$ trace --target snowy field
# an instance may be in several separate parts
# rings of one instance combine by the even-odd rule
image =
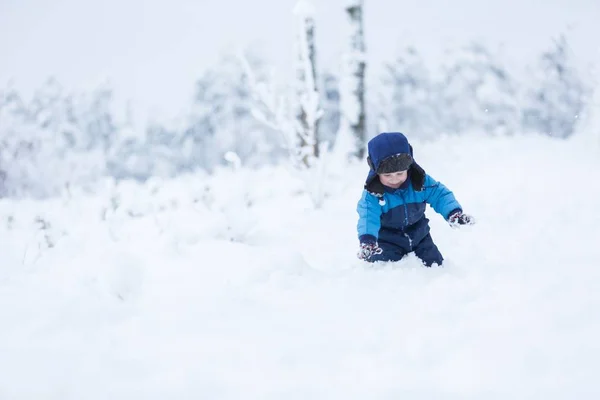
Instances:
[[[412,254],[396,264],[367,265],[357,259],[356,206],[367,170],[366,164],[330,169],[326,186],[328,196],[319,210],[314,208],[301,180],[283,168],[256,171],[224,169],[214,176],[197,175],[145,184],[107,184],[92,195],[76,191],[59,199],[44,201],[0,200],[0,399],[112,399],[596,399],[600,397],[600,312],[600,179],[600,157],[582,144],[535,137],[480,139],[462,137],[415,145],[415,157],[429,173],[452,189],[466,211],[476,217],[479,224],[455,231],[429,208],[433,237],[447,260],[444,268],[425,269]]]

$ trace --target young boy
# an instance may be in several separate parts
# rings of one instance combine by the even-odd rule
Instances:
[[[368,162],[370,169],[361,198],[357,206],[359,217],[357,228],[360,245],[358,257],[368,262],[383,261],[399,261],[404,255],[413,252],[428,268],[435,264],[442,266],[443,258],[430,234],[429,220],[425,216],[426,203],[447,220],[452,227],[474,224],[474,219],[470,216],[462,213],[462,208],[450,190],[432,178],[414,161],[412,148],[403,133],[381,133],[368,142]]]

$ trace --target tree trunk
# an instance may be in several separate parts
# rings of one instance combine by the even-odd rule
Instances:
[[[316,85],[317,79],[316,64],[315,27],[312,6],[306,1],[299,1],[296,7],[296,13],[298,17],[297,55],[296,72],[296,89],[298,101],[296,116],[298,123],[298,130],[299,146],[303,163],[308,167],[311,163],[310,159],[319,157],[319,137],[318,133],[320,112],[318,91]]]
[[[351,133],[355,140],[356,146],[356,150],[355,155],[361,159],[364,155],[366,144],[366,123],[365,100],[365,72],[366,68],[365,51],[365,45],[363,29],[363,0],[357,0],[346,8],[350,24],[350,47],[347,62],[347,81],[348,87],[344,89],[346,92],[346,105],[343,110],[343,115],[347,120]]]

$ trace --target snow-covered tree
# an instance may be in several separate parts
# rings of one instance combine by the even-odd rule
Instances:
[[[30,101],[23,99],[15,89],[9,88],[0,93],[0,164],[2,168],[3,191],[5,195],[31,195],[39,197],[55,194],[70,185],[85,185],[106,173],[106,156],[116,131],[116,127],[111,108],[111,89],[102,87],[90,93],[77,95],[68,93],[55,79],[51,79],[36,91]]]
[[[417,50],[411,46],[400,52],[394,61],[385,65],[379,101],[379,118],[383,119],[384,127],[380,127],[380,130],[396,130],[404,132],[413,137],[424,137],[428,138],[436,136],[441,130],[436,104],[437,98],[433,90],[433,85],[428,71]]]
[[[542,54],[539,64],[539,68],[531,79],[533,87],[527,94],[527,102],[523,114],[523,124],[526,129],[547,134],[551,136],[562,138],[570,136],[575,130],[579,117],[583,110],[589,90],[584,84],[569,55],[569,47],[565,37],[561,36],[554,44],[553,48]]]
[[[337,133],[340,127],[340,97],[339,78],[331,72],[326,72],[322,74],[321,87],[321,102],[323,111],[323,115],[320,120],[319,127],[319,138],[322,143],[326,143],[333,144]]]
[[[348,0],[345,9],[348,19],[350,36],[348,42],[348,47],[344,56],[343,69],[341,81],[341,112],[342,118],[340,134],[351,134],[353,139],[353,152],[359,159],[364,156],[367,141],[366,122],[365,91],[366,51],[363,27],[363,0]],[[342,143],[347,139],[338,137]]]
[[[302,150],[305,165],[310,165],[310,158],[319,158],[319,120],[321,116],[319,93],[317,87],[316,52],[315,36],[314,7],[308,0],[298,0],[293,10],[297,21],[296,56],[296,94],[297,98],[296,113],[299,126],[299,145]]]
[[[183,118],[169,122],[154,122],[148,130],[148,145],[155,165],[162,175],[173,175],[201,168],[210,171],[215,167],[224,163],[224,155],[229,152],[236,153],[244,165],[254,166],[274,161],[280,153],[276,145],[277,135],[272,129],[258,122],[253,116],[254,100],[246,71],[238,57],[226,54],[213,67],[206,69],[196,82],[195,93],[191,109]],[[259,76],[265,76],[265,65],[260,56],[252,52],[246,52],[245,57]]]
[[[313,167],[317,163],[323,144],[317,139],[318,124],[323,112],[320,105],[320,98],[316,82],[313,7],[308,1],[298,1],[293,11],[298,21],[297,61],[295,66],[296,80],[290,85],[278,87],[273,76],[260,75],[256,74],[256,70],[246,58],[242,56],[241,60],[245,66],[246,74],[249,80],[254,102],[252,113],[257,120],[279,133],[281,146],[288,154],[290,163],[299,170]]]
[[[329,158],[329,149],[317,136],[317,124],[323,113],[320,103],[320,96],[317,89],[314,56],[314,35],[312,17],[313,10],[311,5],[304,1],[299,1],[294,9],[299,21],[298,60],[296,67],[297,80],[290,86],[279,87],[273,78],[256,76],[251,65],[242,57],[253,91],[255,102],[253,114],[257,120],[279,132],[283,149],[287,151],[289,164],[293,173],[297,175],[304,182],[306,191],[310,196],[315,207],[320,207],[326,196],[325,190],[327,182],[326,175]]]
[[[213,142],[213,150],[205,149],[205,158],[210,160],[209,166],[217,162],[221,163],[226,152],[235,152],[244,165],[258,165],[274,161],[281,153],[277,147],[277,133],[257,121],[252,114],[255,104],[250,81],[245,68],[238,56],[226,55],[213,70],[207,72],[198,82],[196,100],[189,120],[196,123],[190,125],[190,129],[186,135],[197,137],[204,134],[212,135],[212,139],[206,139]],[[267,65],[261,56],[255,52],[248,50],[245,54],[245,58],[255,73],[262,79],[267,79]]]
[[[447,62],[443,66],[443,77],[434,95],[439,101],[437,105],[439,121],[441,125],[440,129],[447,133],[459,134],[468,131],[475,131],[487,134],[512,134],[519,129],[519,111],[517,91],[513,80],[507,71],[498,60],[494,58],[484,46],[477,44],[473,44],[462,48],[455,52],[450,52],[446,58]]]

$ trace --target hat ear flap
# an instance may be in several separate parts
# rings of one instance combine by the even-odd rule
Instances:
[[[424,186],[426,174],[423,168],[413,161],[409,169],[410,178],[412,183],[413,188],[417,191],[422,191]]]
[[[367,156],[367,162],[371,170],[375,171],[375,169],[371,159],[370,156]]]
[[[413,150],[412,146],[409,144],[410,155],[413,157],[414,157]]]

